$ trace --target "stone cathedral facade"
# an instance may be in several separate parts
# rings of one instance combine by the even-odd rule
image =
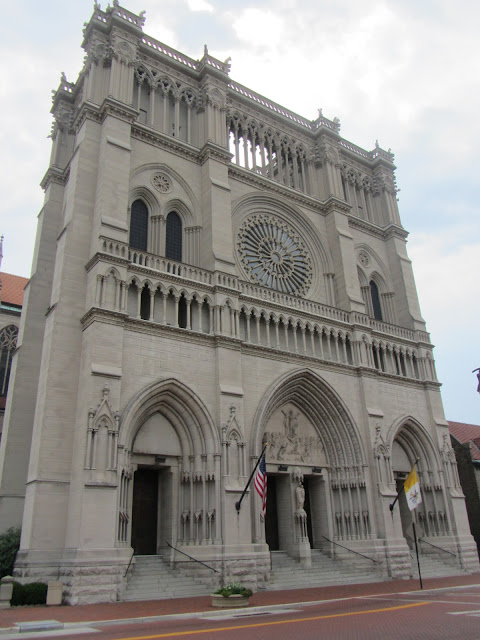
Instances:
[[[15,571],[23,580],[61,578],[68,603],[121,599],[132,554],[176,556],[166,543],[220,569],[225,580],[240,578],[255,588],[269,588],[271,551],[284,551],[308,568],[312,549],[331,555],[335,544],[375,557],[383,578],[410,576],[411,517],[424,539],[454,551],[462,570],[478,570],[478,557],[468,524],[435,370],[432,346],[420,310],[404,231],[398,214],[393,154],[378,147],[368,152],[342,138],[338,119],[307,120],[230,79],[228,63],[213,58],[205,47],[202,60],[194,60],[144,34],[144,20],[115,3],[104,11],[97,4],[84,32],[85,62],[76,83],[63,78],[53,97],[52,155],[43,183],[46,201],[40,213],[31,281],[27,287],[16,355],[13,360],[0,457],[0,521],[3,527],[22,524],[22,540]],[[235,505],[267,441],[268,500],[266,518],[252,486],[237,513]],[[388,508],[416,458],[424,502],[411,514],[402,498],[392,513]]]

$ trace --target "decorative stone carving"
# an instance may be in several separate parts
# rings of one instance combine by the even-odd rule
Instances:
[[[313,271],[310,258],[303,242],[294,229],[285,223],[268,215],[260,214],[252,216],[245,221],[240,229],[238,236],[238,249],[241,261],[251,280],[281,292],[300,295],[307,292],[311,284]]]
[[[119,413],[113,411],[110,400],[110,390],[106,383],[102,392],[103,397],[96,410],[90,408],[88,415],[87,441],[85,469],[89,469],[99,471],[115,471],[117,468],[117,446],[119,419]]]
[[[313,428],[299,411],[290,407],[283,409],[275,415],[269,424],[271,430],[265,432],[265,438],[268,443],[267,460],[274,462],[283,462],[313,464],[325,464],[325,458],[323,444]],[[279,415],[283,414],[283,420]]]
[[[361,265],[367,268],[370,264],[370,258],[366,251],[360,251],[358,255],[358,260]]]
[[[172,185],[170,180],[168,176],[163,173],[154,173],[151,179],[152,184],[159,192],[163,193],[167,193],[171,191]]]

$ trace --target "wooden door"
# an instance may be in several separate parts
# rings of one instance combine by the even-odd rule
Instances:
[[[139,468],[134,475],[132,518],[132,531],[131,544],[136,555],[155,555],[157,552],[157,529],[158,507],[158,470],[145,469]]]

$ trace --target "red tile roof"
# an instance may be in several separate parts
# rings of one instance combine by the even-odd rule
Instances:
[[[480,425],[476,425],[465,423],[454,422],[448,421],[450,433],[461,443],[464,444],[469,442],[473,460],[474,459],[480,461]]]
[[[1,272],[0,275],[1,288],[0,295],[2,303],[16,305],[21,307],[23,303],[24,289],[29,280],[28,278],[23,277]]]

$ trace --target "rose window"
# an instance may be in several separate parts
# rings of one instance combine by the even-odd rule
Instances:
[[[306,248],[300,238],[291,227],[284,223],[265,215],[258,215],[250,218],[243,224],[239,232],[238,248],[241,260],[244,267],[251,279],[262,285],[284,293],[303,295],[309,286],[312,278],[312,269]]]
[[[166,193],[170,191],[171,185],[170,181],[166,175],[159,173],[157,173],[152,176],[152,183],[155,188],[162,193]]]

